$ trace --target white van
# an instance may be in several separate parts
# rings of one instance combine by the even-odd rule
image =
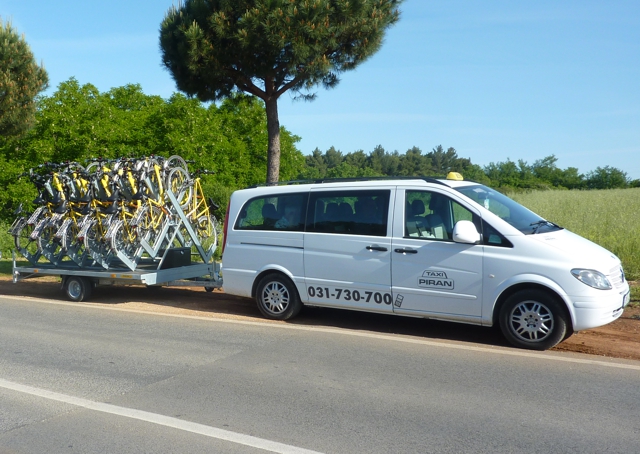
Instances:
[[[224,226],[223,285],[225,293],[255,298],[262,315],[272,319],[284,320],[295,316],[303,305],[331,307],[445,320],[491,326],[498,324],[507,340],[518,347],[541,350],[552,347],[577,331],[604,325],[617,319],[629,301],[629,289],[619,259],[607,250],[544,219],[498,192],[481,184],[465,181],[456,173],[445,179],[420,178],[402,179],[362,179],[258,187],[235,191],[231,197]]]

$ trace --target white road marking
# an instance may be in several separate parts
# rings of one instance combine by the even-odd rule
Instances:
[[[95,411],[125,417],[172,428],[252,447],[272,452],[286,454],[319,454],[318,452],[244,434],[230,431],[154,413],[89,400],[29,386],[5,380],[0,378],[0,387],[11,390],[56,401],[65,403]]]
[[[0,298],[23,299],[45,304],[72,306],[82,308],[115,311],[151,315],[199,320],[203,321],[285,329],[301,331],[320,332],[339,335],[370,338],[395,342],[408,343],[435,347],[495,354],[527,358],[535,358],[539,359],[622,369],[640,370],[640,364],[635,364],[611,361],[595,360],[564,356],[551,352],[542,352],[538,353],[529,351],[499,347],[485,347],[441,341],[435,341],[423,339],[351,330],[344,328],[331,328],[286,324],[279,322],[267,321],[261,322],[255,321],[236,320],[190,315],[152,312],[134,309],[120,308],[103,305],[45,300],[38,298],[0,295]]]

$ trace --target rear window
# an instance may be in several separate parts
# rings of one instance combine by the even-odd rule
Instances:
[[[235,224],[234,229],[239,230],[277,230],[300,231],[304,231],[304,221],[306,214],[306,201],[309,193],[295,194],[289,194],[271,195],[251,199],[245,203],[240,212]]]

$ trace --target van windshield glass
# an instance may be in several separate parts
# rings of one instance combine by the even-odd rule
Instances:
[[[548,221],[506,196],[484,185],[475,185],[456,188],[455,189],[502,219],[525,234],[535,234],[559,230],[563,228]]]

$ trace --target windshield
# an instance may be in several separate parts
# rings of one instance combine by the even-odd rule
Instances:
[[[520,231],[525,234],[532,234],[541,233],[563,229],[555,224],[545,220],[538,215],[504,195],[484,185],[475,185],[456,188],[455,189],[496,215]]]

